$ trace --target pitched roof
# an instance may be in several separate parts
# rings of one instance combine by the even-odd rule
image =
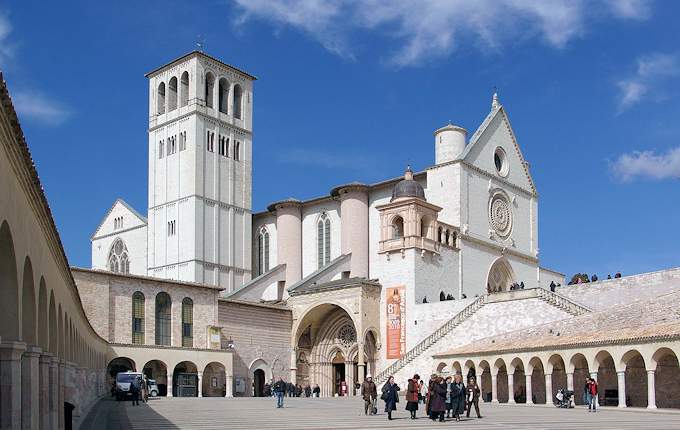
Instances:
[[[503,106],[499,103],[496,107],[491,107],[493,108],[471,137],[470,141],[461,155],[460,158],[464,160],[472,150],[472,149],[486,131],[493,120],[497,115],[501,115],[501,119],[505,125],[510,135],[517,154],[521,161],[521,163],[533,193],[536,194],[537,192],[535,185],[528,168],[528,164],[524,158],[521,150],[517,142],[516,136],[510,124],[508,116]]]
[[[145,77],[148,77],[159,71],[176,63],[183,61],[191,56],[202,56],[220,64],[221,65],[232,69],[240,73],[253,80],[257,80],[257,78],[249,73],[242,70],[232,65],[226,63],[216,58],[201,51],[197,50],[194,50],[177,58],[145,74]]]
[[[130,205],[121,198],[117,198],[112,205],[108,210],[98,225],[94,232],[91,236],[91,241],[95,237],[115,206],[119,203],[129,210],[131,213],[137,217],[146,225],[148,224],[147,218],[142,215],[137,211]]]

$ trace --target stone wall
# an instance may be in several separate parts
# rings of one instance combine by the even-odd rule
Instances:
[[[241,377],[246,389],[244,393],[234,392],[235,396],[252,396],[253,372],[256,367],[264,368],[266,381],[282,376],[285,380],[290,380],[291,356],[291,345],[292,315],[289,309],[282,307],[219,299],[218,304],[219,311],[218,318],[219,324],[222,328],[222,341],[224,346],[229,339],[233,340],[235,347],[235,353],[233,358],[234,374],[235,381]]]
[[[171,346],[182,346],[181,329],[182,299],[189,297],[193,302],[193,348],[208,348],[207,332],[209,326],[217,326],[216,308],[218,289],[198,287],[191,284],[95,271],[73,268],[72,272],[82,300],[85,312],[98,334],[113,343],[127,344],[132,343],[132,328],[131,324],[132,304],[132,296],[137,290],[143,293],[145,299],[144,344],[152,346],[155,342],[155,299],[157,294],[163,291],[169,294],[172,301]]]
[[[639,300],[647,300],[668,293],[680,291],[680,268],[676,268],[614,279],[582,284],[564,286],[556,290],[557,293],[594,310],[600,310],[610,307],[623,305]]]

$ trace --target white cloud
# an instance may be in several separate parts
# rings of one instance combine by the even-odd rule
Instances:
[[[650,2],[646,0],[607,0],[608,3],[613,13],[620,18],[643,20],[649,18],[651,11]]]
[[[627,78],[619,80],[616,84],[619,89],[619,98],[618,107],[620,113],[649,97],[663,98],[661,92],[669,79],[680,76],[680,59],[677,54],[657,53],[647,55],[637,58],[635,72]]]
[[[630,181],[636,178],[647,178],[659,180],[666,179],[680,179],[680,146],[671,149],[664,153],[657,153],[653,151],[637,151],[627,154],[623,154],[610,165],[611,170],[616,177],[625,182]]]
[[[355,58],[354,42],[365,33],[394,39],[400,47],[387,58],[391,63],[401,66],[410,66],[450,54],[464,40],[481,43],[483,48],[497,48],[507,40],[519,37],[539,37],[551,46],[562,48],[572,39],[583,35],[588,17],[608,16],[641,19],[649,14],[646,2],[633,0],[590,2],[579,0],[447,0],[265,0],[234,0],[241,12],[237,23],[242,24],[253,18],[263,19],[279,26],[287,25],[301,30],[316,39],[329,51],[346,58]]]
[[[8,61],[12,58],[13,52],[14,50],[12,45],[9,40],[9,35],[12,29],[11,25],[9,21],[5,15],[0,13],[0,67],[4,67]]]
[[[13,103],[21,121],[22,117],[24,117],[50,125],[59,125],[68,119],[71,115],[71,110],[59,102],[51,99],[38,92],[32,91],[16,91],[12,93]]]

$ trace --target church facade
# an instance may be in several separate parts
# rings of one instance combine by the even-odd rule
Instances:
[[[92,237],[92,270],[88,277],[111,271],[140,285],[157,278],[163,291],[212,289],[216,309],[197,330],[218,334],[217,349],[238,333],[246,351],[233,350],[232,378],[248,387],[242,395],[261,394],[264,381],[280,376],[304,386],[318,384],[326,397],[340,393],[342,383],[352,386],[371,373],[379,383],[394,374],[402,383],[411,373],[444,372],[454,369],[440,360],[454,357],[459,347],[489,338],[567,320],[595,312],[578,297],[551,291],[550,284],[564,284],[564,274],[540,266],[538,231],[539,195],[505,108],[494,93],[489,112],[473,133],[450,123],[433,132],[432,165],[415,173],[409,166],[402,175],[371,184],[356,182],[335,186],[328,194],[304,201],[291,198],[271,203],[264,211],[252,212],[252,167],[253,153],[252,124],[254,76],[196,50],[147,74],[149,81],[149,193],[148,216],[141,215],[121,199],[116,201]],[[270,341],[255,315],[277,321],[276,341]],[[493,372],[496,367],[473,362],[472,368]],[[171,315],[181,319],[180,297]],[[170,344],[181,346],[180,328]],[[664,291],[673,291],[672,281]]]

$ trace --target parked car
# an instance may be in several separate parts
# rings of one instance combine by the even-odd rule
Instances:
[[[159,389],[155,380],[151,379],[147,379],[147,389],[150,397],[154,397],[158,396],[159,392]]]
[[[115,396],[118,401],[127,399],[131,396],[131,392],[130,387],[133,380],[139,377],[143,378],[142,373],[128,371],[126,372],[121,372],[116,375],[116,387]]]

